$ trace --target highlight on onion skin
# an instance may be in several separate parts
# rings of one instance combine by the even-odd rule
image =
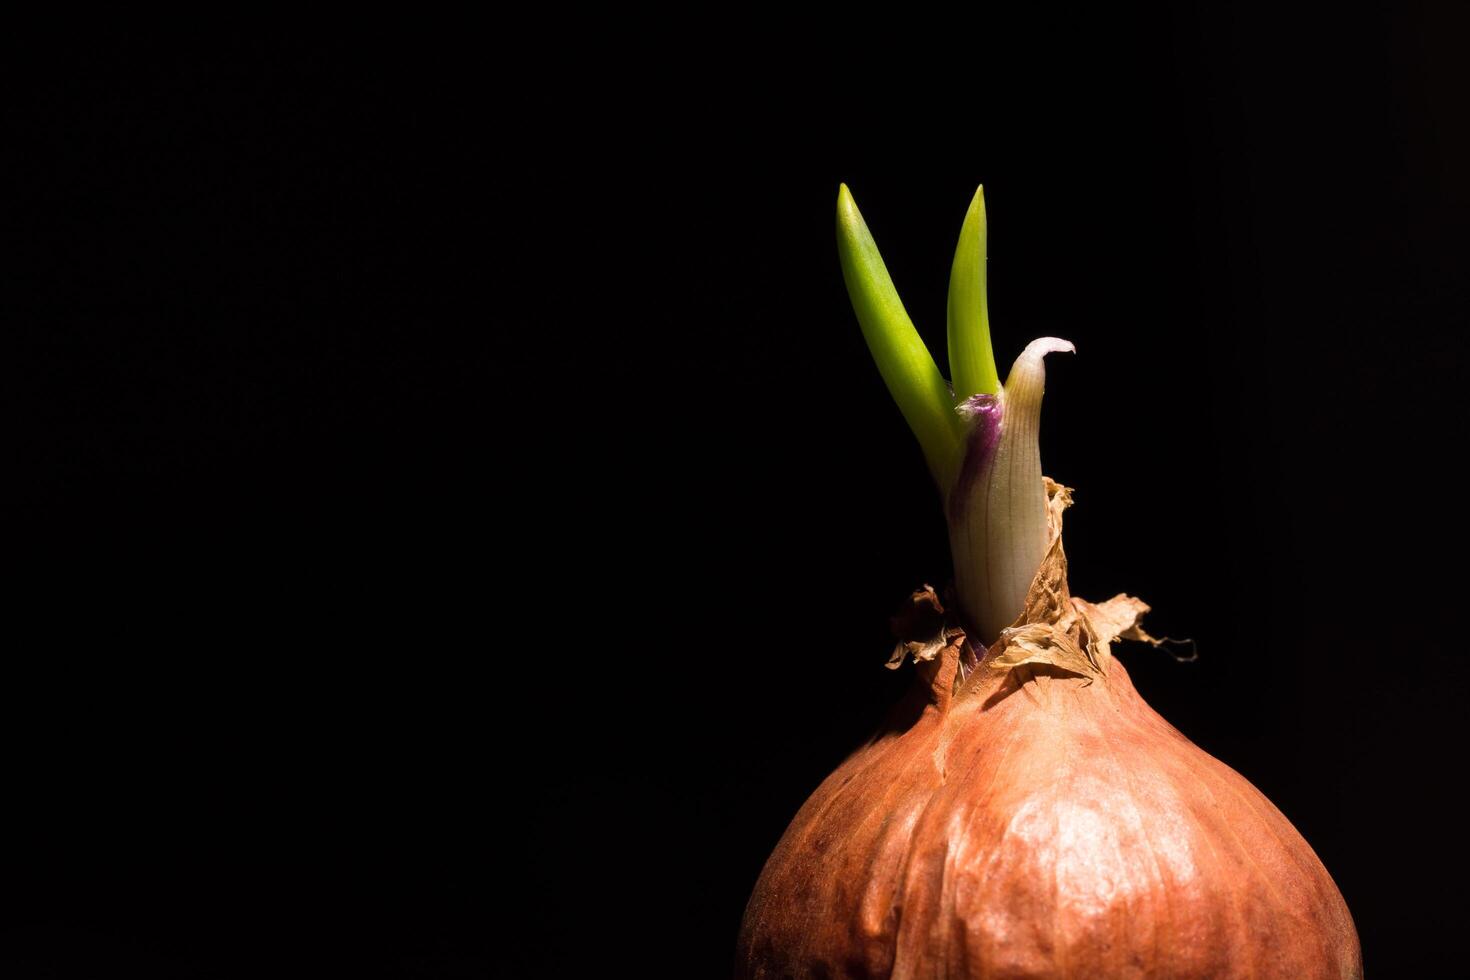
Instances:
[[[1363,975],[1358,938],[1346,903],[1312,848],[1275,806],[1240,775],[1190,742],[1144,702],[1112,648],[1119,638],[1157,643],[1139,625],[1148,605],[1122,594],[1097,605],[1069,595],[1061,528],[1071,491],[1041,476],[1037,437],[1044,352],[1071,348],[1049,338],[1026,349],[1003,387],[995,378],[984,307],[984,198],[978,191],[965,222],[951,280],[951,366],[964,377],[936,406],[933,363],[909,322],[845,186],[839,198],[839,242],[850,293],[875,361],[919,440],[947,508],[957,585],[946,601],[926,586],[893,623],[899,641],[888,666],[914,663],[915,686],[872,737],[823,782],[796,815],[763,869],[746,909],[737,946],[736,978],[1354,978]],[[984,330],[984,341],[955,339],[955,330]]]

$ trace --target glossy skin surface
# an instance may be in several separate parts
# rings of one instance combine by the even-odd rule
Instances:
[[[1141,700],[1119,661],[1110,658],[1105,677],[1092,681],[1043,666],[1001,672],[982,665],[956,686],[957,652],[952,646],[938,660],[921,666],[921,684],[873,739],[844,762],[803,805],[767,863],[746,909],[737,952],[737,978],[928,978],[987,977],[1350,978],[1362,975],[1357,935],[1343,899],[1311,847],[1273,805],[1244,778],[1188,741]]]

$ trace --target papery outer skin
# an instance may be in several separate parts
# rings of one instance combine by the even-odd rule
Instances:
[[[951,697],[957,650],[951,646],[939,660],[921,666],[933,685],[921,683],[873,739],[844,762],[802,807],[768,861],[748,904],[738,945],[737,978],[1018,978],[1023,977],[1360,978],[1359,942],[1349,912],[1325,867],[1284,816],[1245,779],[1189,742],[1144,702],[1115,657],[1099,682],[1026,666],[1005,673],[982,667]]]

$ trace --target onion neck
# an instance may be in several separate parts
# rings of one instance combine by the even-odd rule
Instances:
[[[968,429],[958,469],[946,503],[957,596],[963,620],[987,647],[1022,614],[1029,587],[1041,563],[1047,543],[1047,504],[1039,451],[1039,417],[1045,381],[1044,356],[1049,353],[1076,350],[1069,341],[1043,337],[1030,343],[1017,359],[998,395],[973,395],[956,406]]]

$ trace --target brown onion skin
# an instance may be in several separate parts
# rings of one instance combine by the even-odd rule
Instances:
[[[1359,943],[1349,911],[1324,865],[1285,817],[1244,778],[1191,743],[1143,702],[1117,658],[1108,658],[1106,677],[1091,681],[1050,667],[1030,665],[1002,673],[981,665],[953,695],[957,648],[951,645],[936,661],[921,665],[920,683],[879,732],[826,779],[799,811],[764,867],[745,912],[737,950],[736,978],[890,978],[1350,978],[1362,976]]]

